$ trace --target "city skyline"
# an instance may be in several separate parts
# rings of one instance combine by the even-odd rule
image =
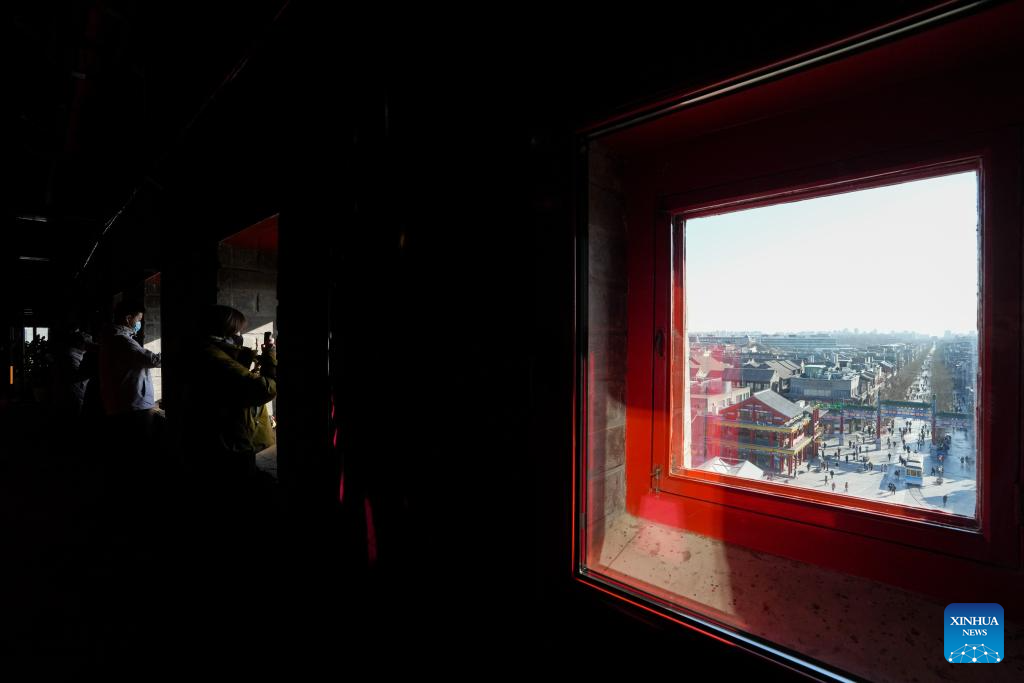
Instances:
[[[744,329],[691,329],[687,332],[691,335],[745,335],[749,336],[770,335],[834,335],[857,336],[898,336],[905,335],[931,338],[933,337],[942,338],[947,336],[964,337],[977,336],[977,329],[966,332],[958,332],[951,330],[944,330],[940,333],[929,333],[910,330],[880,330],[876,329],[868,330],[851,329],[833,330],[813,330],[809,329],[791,330],[777,330],[771,331]]]
[[[707,332],[756,330],[765,334],[835,333],[846,334],[920,334],[931,336],[977,333],[978,251],[977,175],[972,171],[872,189],[687,220],[685,228],[686,252],[687,329]]]

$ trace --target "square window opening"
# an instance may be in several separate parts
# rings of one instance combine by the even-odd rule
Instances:
[[[894,506],[978,520],[978,451],[977,447],[979,275],[978,171],[964,170],[864,189],[854,182],[848,191],[823,195],[816,188],[776,204],[763,197],[730,207],[699,207],[675,214],[672,223],[673,268],[670,474],[738,485],[750,480],[767,482],[767,490],[838,506],[886,503],[885,514],[900,514]]]

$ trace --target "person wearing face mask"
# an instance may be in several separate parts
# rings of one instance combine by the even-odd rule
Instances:
[[[99,359],[100,391],[103,405],[106,415],[134,422],[147,422],[156,406],[150,369],[161,367],[161,355],[144,348],[139,340],[142,328],[143,308],[141,303],[125,299],[115,309],[113,324],[101,344]]]
[[[102,445],[98,452],[106,490],[101,518],[114,537],[123,534],[125,539],[135,537],[139,525],[144,525],[159,506],[156,502],[161,494],[160,468],[163,463],[163,413],[156,406],[150,370],[161,366],[161,355],[144,348],[139,339],[144,309],[140,301],[124,300],[115,307],[113,323],[104,335],[99,349],[98,368],[99,392],[105,418],[98,433],[102,439]]]

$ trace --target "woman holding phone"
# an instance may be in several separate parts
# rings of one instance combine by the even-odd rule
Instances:
[[[188,359],[185,432],[187,444],[186,467],[192,479],[205,489],[207,499],[214,502],[237,502],[252,485],[256,476],[255,453],[274,445],[275,437],[267,404],[277,396],[276,374],[277,361],[271,332],[265,335],[262,351],[246,347],[240,341],[248,323],[243,313],[231,307],[216,305],[205,308],[199,317],[199,335]]]

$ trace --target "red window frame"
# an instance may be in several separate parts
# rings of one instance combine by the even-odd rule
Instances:
[[[1015,566],[1020,560],[1014,544],[998,532],[1013,531],[1013,525],[1002,524],[992,504],[994,496],[1013,496],[1012,481],[990,477],[990,473],[1012,469],[1012,432],[998,432],[983,402],[977,433],[979,452],[979,514],[977,520],[874,500],[847,501],[823,491],[800,489],[787,490],[768,482],[744,480],[695,469],[673,474],[671,465],[672,381],[687,381],[672,369],[675,363],[688,363],[671,342],[667,354],[654,353],[653,432],[652,462],[664,473],[659,486],[661,492],[728,506],[857,535],[1008,566]],[[866,189],[965,171],[977,172],[979,183],[979,221],[981,228],[981,279],[979,365],[982,369],[981,395],[985,397],[991,369],[983,361],[996,312],[993,298],[985,296],[1011,274],[1000,270],[993,248],[1004,246],[986,223],[998,198],[984,181],[986,168],[994,168],[993,142],[977,147],[979,141],[969,141],[911,150],[897,154],[842,162],[775,178],[663,197],[655,242],[655,333],[671,341],[686,333],[684,322],[682,260],[672,261],[686,252],[675,244],[685,219],[749,208]],[[993,438],[1002,448],[992,451]]]
[[[729,96],[709,97],[698,90],[688,106],[643,124],[600,135],[603,143],[624,159],[629,272],[626,464],[626,511],[638,517],[848,573],[857,574],[941,598],[965,579],[1006,596],[1016,595],[1020,579],[1022,535],[1019,520],[1021,389],[1021,216],[1017,181],[1022,163],[1021,142],[1024,106],[1004,79],[1012,61],[993,44],[1013,55],[1024,13],[1019,2],[982,13],[847,58],[749,88],[726,87]],[[979,351],[981,423],[978,429],[980,523],[950,524],[950,517],[900,507],[897,519],[886,504],[842,508],[802,491],[799,498],[782,496],[770,483],[726,481],[712,473],[678,477],[668,476],[669,378],[689,369],[668,364],[672,348],[662,357],[657,351],[672,318],[671,219],[677,213],[719,210],[722,203],[773,204],[792,193],[814,194],[865,188],[968,168],[979,168],[979,205],[982,234]],[[660,464],[663,475],[655,489],[652,475]],[[814,107],[791,106],[814,97]],[[879,74],[913,74],[909,80]]]
[[[1017,419],[994,419],[996,406],[1002,415],[1019,415],[1019,292],[1020,254],[1019,221],[1013,219],[1014,196],[1007,188],[1016,171],[1014,135],[974,136],[855,160],[841,159],[822,167],[718,187],[662,195],[658,200],[653,247],[655,259],[652,337],[671,340],[670,323],[685,335],[682,306],[671,305],[686,293],[673,277],[673,216],[693,217],[720,212],[723,205],[750,208],[797,197],[820,196],[967,170],[978,172],[981,243],[979,358],[981,399],[977,433],[979,514],[977,521],[870,500],[843,505],[826,493],[803,489],[785,492],[769,482],[748,481],[695,470],[673,475],[670,468],[671,380],[682,381],[688,362],[674,364],[671,344],[666,353],[651,352],[652,390],[650,471],[663,472],[654,501],[641,492],[644,517],[845,572],[853,568],[871,577],[921,591],[921,580],[893,579],[892,566],[907,567],[906,576],[919,576],[910,569],[927,561],[940,569],[929,582],[938,596],[964,569],[949,561],[933,562],[941,556],[1008,568],[1020,567],[1019,529],[1013,506],[1000,503],[1016,500],[1017,489],[1012,477],[997,477],[992,473],[1013,472],[1019,465]],[[847,550],[824,557],[819,550],[840,540]],[[871,568],[857,558],[886,558],[883,565]],[[1001,358],[999,373],[991,359]],[[631,479],[631,497],[638,498]]]

